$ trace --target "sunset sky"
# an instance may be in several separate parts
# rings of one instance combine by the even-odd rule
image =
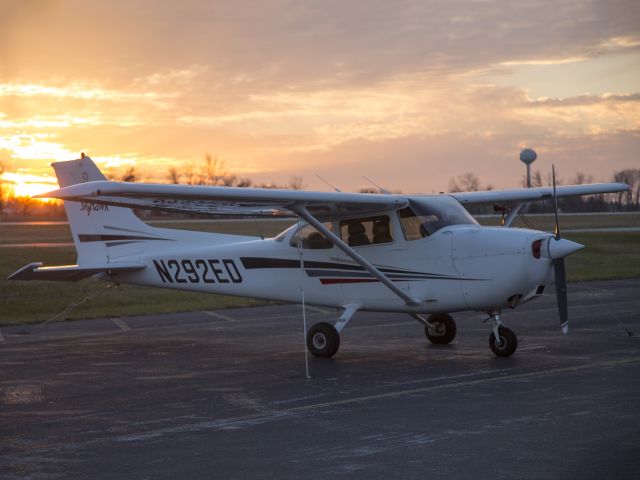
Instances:
[[[314,174],[319,174],[346,191],[366,186],[362,174],[391,190],[426,193],[447,189],[450,178],[473,170],[483,183],[499,188],[517,187],[524,169],[517,156],[522,147],[534,147],[540,157],[533,167],[548,172],[553,162],[566,181],[579,170],[607,181],[615,170],[640,167],[640,1],[406,1],[207,1],[0,1],[0,159],[8,169],[7,180],[18,184],[51,175],[50,162],[73,159],[85,151],[102,168],[122,169],[134,164],[146,181],[166,181],[168,168],[202,160],[205,152],[224,158],[230,171],[256,181],[285,183],[292,175],[303,176],[308,189],[328,189]]]

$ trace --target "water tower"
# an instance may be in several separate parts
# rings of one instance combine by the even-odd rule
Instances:
[[[536,152],[533,150],[528,148],[524,148],[520,153],[520,160],[526,165],[527,179],[527,187],[531,189],[531,171],[530,167],[532,163],[536,160],[537,156]]]

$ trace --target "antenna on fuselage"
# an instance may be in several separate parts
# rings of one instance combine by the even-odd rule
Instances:
[[[306,316],[306,309],[304,285],[305,277],[303,253],[301,243],[301,237],[302,221],[301,217],[298,217],[298,228],[296,233],[297,237],[297,248],[300,260],[300,273],[301,297],[302,311],[304,342],[303,341],[305,356],[305,368],[306,378],[310,380],[308,350],[306,344],[307,329]]]
[[[318,174],[316,174],[317,179],[318,178],[326,184],[337,192],[341,192],[341,190],[330,183]]]
[[[384,188],[380,186],[367,177],[363,175],[362,178],[367,181],[373,185],[377,188],[378,188],[381,193],[389,195],[391,192]]]

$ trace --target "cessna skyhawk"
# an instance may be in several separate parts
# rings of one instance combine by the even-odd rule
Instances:
[[[307,304],[342,309],[334,325],[324,322],[313,325],[307,332],[307,347],[314,356],[330,357],[338,351],[341,332],[357,311],[405,312],[423,324],[427,338],[435,344],[449,344],[456,336],[456,324],[450,313],[468,310],[486,312],[493,321],[489,341],[491,349],[497,356],[509,356],[517,349],[517,336],[502,323],[501,310],[516,307],[542,295],[555,282],[561,326],[566,334],[568,322],[564,258],[584,246],[561,237],[557,224],[557,197],[626,191],[629,186],[617,183],[558,186],[510,190],[428,195],[373,194],[109,182],[88,156],[76,160],[52,163],[61,188],[37,197],[63,199],[78,256],[77,265],[44,267],[41,262],[27,265],[8,278],[16,280],[76,280],[96,276],[107,281],[300,303],[302,286]],[[274,238],[256,237],[153,228],[134,215],[133,208],[204,214],[294,214],[300,221]],[[523,204],[546,199],[556,201],[556,234],[510,227]],[[462,205],[495,204],[510,205],[503,227],[481,227]]]

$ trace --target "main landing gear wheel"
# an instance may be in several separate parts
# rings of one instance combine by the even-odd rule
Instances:
[[[501,325],[498,329],[500,342],[496,342],[496,335],[492,332],[489,338],[489,344],[491,349],[495,355],[503,357],[509,357],[516,351],[518,343],[516,334],[508,328]]]
[[[313,325],[308,331],[306,339],[307,347],[314,356],[327,358],[332,356],[338,351],[340,344],[340,337],[334,326],[325,322],[324,322]]]
[[[455,338],[457,330],[456,324],[453,318],[447,314],[433,314],[428,318],[428,322],[433,326],[425,326],[425,332],[426,336],[431,343],[443,345],[448,344]]]

